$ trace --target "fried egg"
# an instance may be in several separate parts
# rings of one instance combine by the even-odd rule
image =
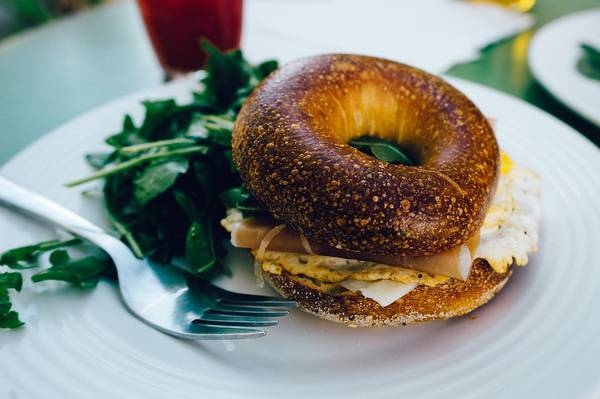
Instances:
[[[484,258],[497,273],[505,273],[511,265],[524,266],[528,261],[529,253],[537,251],[538,228],[540,216],[540,198],[539,177],[533,172],[513,162],[503,151],[501,157],[501,173],[496,191],[481,228],[479,242],[473,258]],[[384,306],[395,301],[419,285],[434,286],[445,283],[450,278],[442,275],[436,275],[401,267],[356,260],[325,256],[290,253],[271,251],[265,251],[261,261],[261,270],[277,275],[281,274],[284,270],[305,284],[324,292],[335,292],[346,290],[360,293],[364,296],[375,300]],[[241,213],[231,209],[221,224],[229,230],[243,219]]]
[[[539,177],[533,172],[513,162],[503,152],[502,161],[502,172],[495,197],[489,209],[480,232],[480,240],[474,257],[485,259],[496,272],[505,273],[510,265],[524,266],[528,263],[528,254],[537,251],[538,232],[541,209]]]
[[[535,173],[515,163],[503,151],[501,163],[501,174],[495,195],[484,220],[480,233],[480,240],[474,257],[485,259],[496,272],[505,273],[512,264],[523,266],[528,262],[528,254],[537,250],[538,227],[540,215],[540,201],[539,178]],[[422,285],[433,286],[445,283],[449,278],[441,275],[434,275],[405,268],[362,261],[323,256],[266,251],[262,263],[262,270],[278,275],[284,270],[293,275],[303,276],[320,283],[337,284],[365,293],[372,289],[368,283],[387,280],[397,283],[394,287],[399,292],[404,292],[408,286]]]

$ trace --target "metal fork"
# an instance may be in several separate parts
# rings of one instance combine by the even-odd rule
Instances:
[[[37,194],[27,190],[0,176],[0,203],[21,213],[27,214],[48,223],[59,227],[94,244],[106,252],[113,260],[117,270],[120,290],[123,301],[130,312],[147,324],[167,334],[182,338],[199,340],[214,339],[233,339],[254,338],[266,335],[265,330],[255,328],[274,326],[279,322],[276,318],[286,316],[289,312],[279,307],[292,306],[296,303],[282,298],[230,292],[179,270],[174,265],[158,263],[148,258],[142,259],[136,258],[128,247],[118,239],[80,216]]]

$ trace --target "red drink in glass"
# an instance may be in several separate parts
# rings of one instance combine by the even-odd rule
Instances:
[[[170,76],[201,69],[205,62],[205,55],[200,46],[200,39],[206,39],[221,50],[227,50],[239,48],[241,33],[243,0],[137,0],[149,35],[156,53],[162,66]]]

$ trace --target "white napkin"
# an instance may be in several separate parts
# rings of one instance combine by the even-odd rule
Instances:
[[[340,52],[373,55],[395,60],[419,67],[434,73],[441,73],[457,63],[469,61],[477,58],[482,48],[530,27],[534,21],[530,15],[517,13],[498,6],[453,0],[248,0],[246,4],[242,47],[251,62],[274,58],[284,62],[307,55],[329,52]]]

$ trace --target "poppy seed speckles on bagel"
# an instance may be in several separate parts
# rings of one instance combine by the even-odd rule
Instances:
[[[436,254],[464,243],[478,232],[494,193],[499,174],[499,149],[491,127],[479,109],[464,95],[445,81],[418,69],[384,59],[352,55],[322,55],[298,60],[286,65],[273,73],[253,92],[240,111],[233,130],[233,158],[248,189],[275,218],[313,241],[348,250],[380,254],[415,256]],[[348,141],[363,135],[375,136],[393,141],[409,152],[417,162],[417,166],[393,165],[369,156],[348,145]]]

